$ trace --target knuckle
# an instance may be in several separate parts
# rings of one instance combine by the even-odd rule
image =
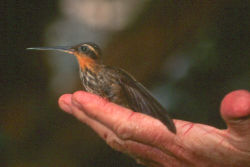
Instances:
[[[122,121],[119,122],[118,121],[115,127],[115,131],[118,137],[124,140],[127,140],[131,138],[132,137],[131,128],[131,124],[126,124]]]
[[[116,136],[111,134],[107,134],[106,139],[107,140],[105,140],[108,145],[112,148],[118,151],[122,151],[123,149],[123,142]]]
[[[137,135],[137,134],[140,130],[140,124],[141,122],[144,118],[144,116],[132,111],[131,112],[131,113],[121,121],[122,120],[117,121],[116,125],[115,123],[115,128],[114,128],[116,133],[118,137],[124,140],[128,140],[133,138],[133,137]]]

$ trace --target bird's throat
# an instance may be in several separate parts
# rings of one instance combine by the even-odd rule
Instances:
[[[94,70],[96,65],[96,64],[95,60],[92,59],[86,56],[79,56],[77,55],[76,57],[78,61],[80,69],[83,71],[87,68],[88,69]]]

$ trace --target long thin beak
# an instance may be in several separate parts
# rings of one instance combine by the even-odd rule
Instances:
[[[28,50],[49,50],[56,51],[65,52],[71,54],[75,53],[74,52],[74,49],[70,48],[72,47],[64,46],[59,46],[55,47],[37,47],[25,48]]]

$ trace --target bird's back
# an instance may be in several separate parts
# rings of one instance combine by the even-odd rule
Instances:
[[[99,66],[95,73],[88,70],[81,76],[83,84],[84,89],[89,92],[93,93],[108,99],[112,102],[123,106],[131,109],[136,112],[140,112],[154,117],[160,120],[173,132],[177,131],[176,130],[172,120],[171,120],[166,111],[162,106],[149,92],[143,85],[138,82],[130,75],[126,72],[124,70],[103,65],[99,65]]]

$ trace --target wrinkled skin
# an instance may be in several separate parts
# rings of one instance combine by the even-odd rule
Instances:
[[[104,140],[114,149],[130,155],[139,163],[149,166],[158,167],[162,166],[175,167],[187,167],[191,166],[204,167],[231,167],[235,166],[242,167],[246,167],[250,166],[250,92],[243,90],[237,90],[226,95],[221,104],[220,112],[222,117],[226,123],[228,128],[224,130],[209,126],[180,120],[174,120],[177,130],[177,134],[172,133],[159,121],[153,118],[143,114],[134,112],[130,110],[117,105],[95,95],[82,91],[78,91],[73,94],[66,94],[61,96],[59,100],[59,105],[61,109],[75,117],[92,128]]]

